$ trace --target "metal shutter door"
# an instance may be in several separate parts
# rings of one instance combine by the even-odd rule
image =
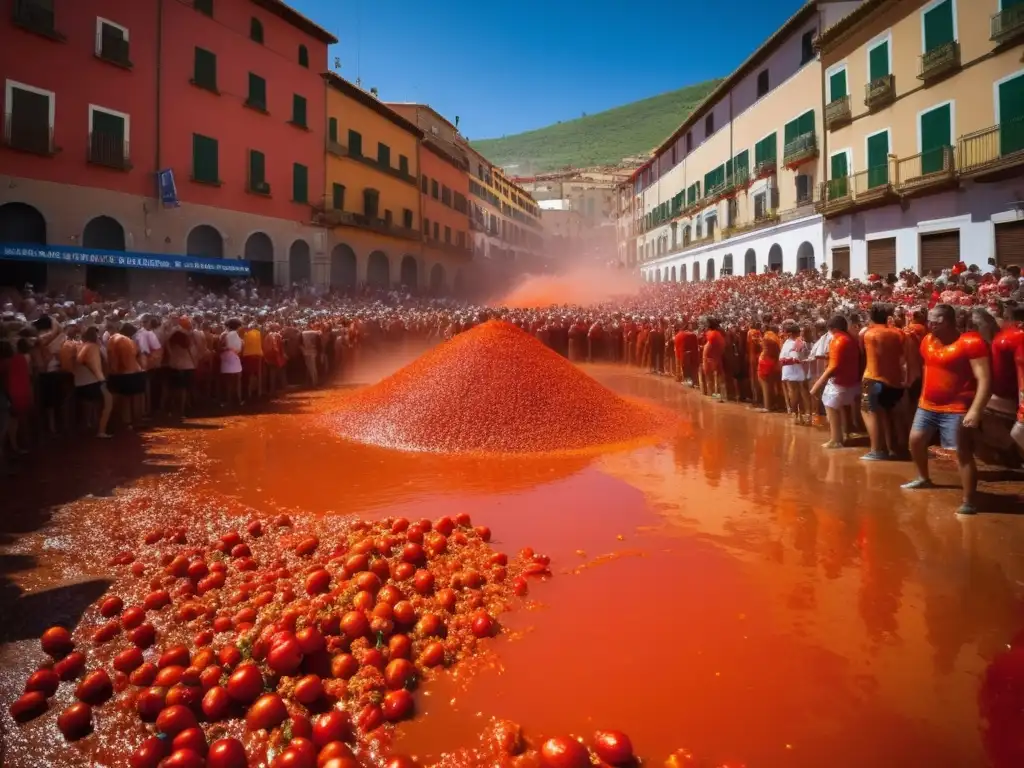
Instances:
[[[931,273],[938,275],[943,269],[952,268],[960,259],[960,232],[956,231],[921,235],[921,275],[925,276]]]
[[[839,272],[844,277],[850,277],[850,247],[836,247],[832,249],[832,273]]]
[[[887,238],[886,239],[872,240],[867,242],[867,270],[869,274],[876,274],[884,278],[890,274],[896,274],[896,238]]]
[[[1009,265],[1019,265],[1024,264],[1024,221],[1013,222],[995,225],[995,248],[996,264],[1001,267]]]

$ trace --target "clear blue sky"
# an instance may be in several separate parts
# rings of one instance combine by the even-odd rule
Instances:
[[[800,0],[712,0],[709,4],[675,0],[514,0],[503,2],[485,0],[289,0],[295,8],[340,38],[330,55],[341,59],[340,75],[353,81],[360,76],[364,88],[377,87],[382,100],[426,102],[451,121],[459,115],[461,132],[472,140],[509,135],[592,113],[729,73],[804,3]]]

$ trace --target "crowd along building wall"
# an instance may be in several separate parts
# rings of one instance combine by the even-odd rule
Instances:
[[[832,263],[849,266],[855,274],[896,274],[905,269],[934,274],[962,260],[980,267],[1024,261],[1024,222],[1019,178],[1024,167],[1024,66],[1021,62],[1021,45],[1024,41],[1024,5],[995,0],[880,0],[823,33],[819,43],[825,75],[826,163],[819,208],[826,218],[827,245]]]

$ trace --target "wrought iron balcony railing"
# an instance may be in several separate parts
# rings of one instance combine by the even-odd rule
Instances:
[[[37,34],[59,41],[65,40],[64,35],[57,31],[55,24],[55,14],[52,4],[48,5],[34,0],[14,0],[12,17],[13,23],[22,28]]]
[[[890,74],[875,79],[865,85],[865,105],[870,109],[876,109],[891,103],[895,98],[895,76]]]
[[[960,47],[957,41],[950,42],[937,46],[920,56],[920,71],[918,77],[926,83],[937,79],[959,68],[961,60],[960,53]]]
[[[795,165],[817,156],[818,152],[818,147],[815,132],[809,132],[799,136],[784,145],[784,163],[787,165]]]
[[[852,119],[851,99],[848,95],[834,100],[825,106],[824,113],[824,117],[826,128],[831,130],[847,123]]]
[[[121,136],[94,131],[89,134],[88,153],[87,159],[90,163],[120,170],[127,170],[131,168],[129,143]]]
[[[55,145],[53,128],[43,125],[33,125],[28,121],[15,119],[13,113],[6,113],[4,117],[3,143],[13,149],[48,156],[56,154],[57,150]]]
[[[1024,33],[1024,5],[1014,5],[995,14],[991,18],[991,32],[990,39],[998,44],[1003,44],[1009,42]]]

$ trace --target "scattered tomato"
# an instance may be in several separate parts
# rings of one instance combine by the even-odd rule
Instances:
[[[32,691],[23,694],[10,706],[9,711],[13,719],[17,722],[22,723],[27,722],[35,718],[44,713],[47,709],[48,705],[46,696],[41,691]]]
[[[541,748],[541,763],[546,768],[588,768],[591,764],[588,750],[576,740],[568,737],[556,737],[546,740]]]
[[[113,684],[107,672],[103,668],[89,673],[77,686],[75,694],[77,699],[94,706],[101,704],[108,700],[113,695]]]
[[[288,718],[288,713],[284,702],[277,693],[269,693],[261,696],[255,701],[249,709],[246,716],[246,726],[248,730],[271,730]]]
[[[58,716],[57,726],[67,741],[75,741],[87,735],[92,729],[92,708],[84,702],[76,702],[68,707]]]
[[[46,630],[41,637],[41,642],[43,651],[50,656],[56,659],[61,658],[71,652],[74,648],[74,642],[69,631],[65,628],[60,626],[55,626]]]
[[[230,738],[223,738],[214,742],[210,747],[206,757],[206,768],[248,768],[248,758],[244,747],[238,739]]]
[[[628,736],[620,731],[613,731],[604,730],[595,732],[593,739],[593,749],[600,759],[612,766],[631,766],[635,761],[632,744]]]

